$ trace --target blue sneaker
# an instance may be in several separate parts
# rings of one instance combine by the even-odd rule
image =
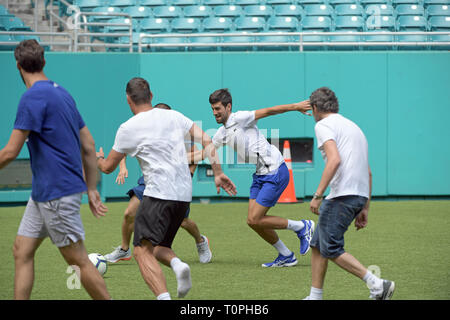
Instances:
[[[300,255],[304,255],[308,252],[310,248],[310,244],[314,230],[314,225],[315,227],[314,221],[310,220],[300,220],[304,223],[305,227],[297,232],[296,232],[298,237],[300,240]]]
[[[278,256],[273,262],[266,263],[262,264],[262,267],[286,267],[295,266],[298,262],[293,252],[292,254],[288,256],[284,256],[280,254]]]

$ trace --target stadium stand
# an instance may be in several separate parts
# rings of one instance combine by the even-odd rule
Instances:
[[[244,43],[273,42],[275,46],[235,46],[232,50],[279,49],[276,43],[296,42],[300,41],[299,32],[312,33],[301,37],[303,41],[316,43],[317,47],[306,45],[304,49],[364,49],[370,46],[355,44],[362,41],[371,44],[382,42],[386,45],[376,45],[376,49],[432,49],[430,45],[416,46],[388,45],[392,42],[449,42],[449,34],[401,34],[407,32],[450,32],[449,22],[450,16],[449,6],[450,0],[109,0],[74,0],[73,4],[79,7],[81,12],[98,13],[122,14],[121,16],[105,15],[87,15],[89,33],[123,33],[128,31],[127,18],[132,20],[132,42],[137,49],[141,33],[150,34],[148,38],[144,37],[146,44],[161,43],[173,44],[178,38],[183,43],[202,44],[198,47],[183,48],[183,50],[218,50],[218,46],[207,47],[206,43]],[[32,31],[20,19],[9,14],[5,7],[0,7],[0,30]],[[125,38],[121,35],[114,38],[97,36],[91,37],[91,41],[99,40],[108,43],[125,43]],[[152,35],[168,33],[196,34],[203,33],[201,37],[160,37],[156,39]],[[54,1],[46,0],[54,6],[67,6],[67,0]],[[247,36],[250,33],[261,33],[282,32],[278,35]],[[355,45],[345,46],[333,43],[354,41]],[[102,26],[102,23],[123,23],[121,26]],[[14,37],[2,33],[2,43]],[[345,32],[339,35],[321,34],[324,32]],[[223,36],[209,36],[208,33],[223,33]],[[227,36],[231,33],[245,33],[241,36]],[[1,50],[8,50],[6,45],[2,45]],[[280,46],[290,50],[292,46]],[[394,32],[399,33],[394,35],[385,32]],[[355,34],[363,31],[366,35]],[[106,48],[116,52],[116,48]],[[173,51],[175,47],[166,47]],[[443,46],[434,48],[448,48]]]

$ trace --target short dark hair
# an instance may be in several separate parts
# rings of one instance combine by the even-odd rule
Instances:
[[[44,48],[34,39],[30,39],[21,41],[17,46],[14,51],[14,55],[16,60],[21,68],[25,71],[29,73],[33,73],[40,72],[43,70],[45,64],[44,55]]]
[[[339,105],[338,100],[335,94],[332,90],[327,87],[321,87],[313,92],[310,96],[309,100],[311,106],[315,106],[319,112],[332,113],[338,113],[339,109]]]
[[[223,89],[219,89],[215,91],[209,96],[209,100],[210,104],[214,104],[218,102],[222,102],[220,103],[225,107],[229,104],[233,105],[232,104],[232,98],[230,93],[228,89],[224,88]]]
[[[153,107],[157,108],[164,109],[168,110],[171,110],[172,108],[168,105],[164,103],[159,103]]]
[[[145,79],[138,77],[136,77],[131,79],[128,83],[126,87],[126,92],[127,94],[133,102],[137,105],[150,103],[151,101],[151,93],[149,84]]]

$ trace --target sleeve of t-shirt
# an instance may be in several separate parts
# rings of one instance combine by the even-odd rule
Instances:
[[[46,101],[40,97],[29,94],[25,94],[21,99],[19,103],[18,108],[16,115],[16,119],[14,125],[14,129],[27,130],[34,131],[41,134],[42,127],[44,122],[46,111]]]
[[[336,137],[334,132],[330,126],[325,123],[321,122],[318,122],[315,127],[315,132],[317,139],[317,148],[320,149],[322,148],[324,143],[329,140],[333,140],[336,141]]]
[[[116,134],[115,141],[113,146],[113,150],[117,151],[117,152],[126,154],[133,157],[136,155],[137,151],[137,147],[133,140],[134,135],[127,129],[126,125],[122,124],[119,128]]]
[[[179,126],[183,131],[183,135],[185,135],[189,132],[192,127],[194,123],[193,121],[185,116],[181,113],[177,111],[173,111],[175,114],[176,119]]]
[[[216,149],[221,147],[225,144],[223,132],[223,127],[220,127],[218,131],[216,133],[212,138],[212,142]]]
[[[234,120],[240,125],[244,127],[247,127],[255,121],[255,111],[237,111],[234,116]]]

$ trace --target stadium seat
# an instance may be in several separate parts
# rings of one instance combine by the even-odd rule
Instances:
[[[212,15],[212,11],[211,7],[201,5],[203,6],[188,6],[182,9],[185,17],[191,17],[204,18]]]
[[[180,7],[170,6],[159,6],[161,7],[156,7],[153,9],[153,13],[155,17],[162,18],[174,18],[182,16],[182,11]]]
[[[269,5],[277,5],[288,4],[292,4],[292,0],[266,0],[266,2],[265,3]]]
[[[218,17],[238,17],[242,15],[243,13],[243,11],[241,7],[239,6],[230,5],[222,6],[222,5],[214,8],[214,15]]]
[[[151,8],[143,6],[130,6],[132,7],[127,7],[123,9],[123,13],[129,14],[133,19],[141,19],[151,17],[152,13],[152,12]]]
[[[295,32],[297,31],[299,26],[299,22],[297,18],[293,17],[272,17],[268,19],[267,24],[268,31],[278,31],[291,32]]]
[[[230,5],[230,4],[229,0],[203,0],[203,5],[210,6],[226,5]]]
[[[294,3],[297,4],[304,6],[311,5],[316,5],[325,4],[328,2],[325,0],[294,0]]]
[[[167,1],[165,0],[138,0],[138,4],[142,6],[147,6],[152,7],[159,6],[163,6],[167,5]]]
[[[198,0],[171,0],[171,5],[178,6],[190,6],[197,5],[201,2]]]
[[[103,6],[101,7],[97,7],[92,10],[92,12],[111,13],[120,13],[121,11],[121,9],[116,7],[107,7]],[[106,20],[114,18],[114,16],[91,16],[91,18],[93,18],[96,20]]]
[[[252,5],[257,5],[261,4],[261,0],[234,0],[234,4],[237,5],[243,6]]]
[[[249,32],[246,31],[242,32],[232,32],[235,33],[240,33],[244,35],[242,36],[226,36],[226,32],[222,38],[222,42],[225,43],[242,43],[242,45],[236,46],[224,46],[223,49],[225,51],[251,51],[255,48],[251,45],[246,44],[249,43],[253,43],[256,41],[255,37],[245,35]]]
[[[120,18],[115,18],[108,21],[108,23],[115,23],[119,24],[120,23],[124,25],[116,26],[105,26],[104,31],[109,33],[116,32],[120,32],[120,33],[129,31],[129,26],[125,24],[130,24],[130,20],[131,19],[122,17]],[[138,24],[136,20],[131,20],[133,32],[138,30]]]
[[[360,32],[364,31],[365,21],[361,16],[352,16],[345,15],[336,17],[335,22],[335,32],[345,32],[349,34],[343,35],[330,36],[330,40],[334,42],[361,42],[361,36],[359,35],[351,34],[354,32]],[[338,46],[332,48],[336,50],[341,50],[358,49],[360,45],[347,45],[343,46]]]
[[[396,7],[397,5],[406,4],[416,4],[416,5],[421,3],[421,0],[391,0],[392,5]]]
[[[157,33],[168,32],[170,29],[170,24],[168,19],[158,18],[146,18],[148,19],[143,19],[140,23],[140,28],[141,32],[152,33]]]
[[[336,7],[338,5],[348,4],[349,5],[354,4],[358,4],[359,1],[357,0],[329,0],[328,3],[328,4],[334,6],[332,7]]]
[[[110,6],[121,7],[135,6],[140,4],[135,0],[109,0],[105,2]]]
[[[176,18],[172,20],[171,25],[172,31],[176,32],[187,33],[199,32],[201,27],[201,23],[199,19],[193,18]]]
[[[338,16],[362,16],[364,15],[364,11],[363,7],[357,4],[353,3],[354,4],[342,4],[336,5],[335,10],[335,15]]]
[[[274,6],[274,12],[276,16],[284,16],[301,17],[303,14],[303,10],[301,6],[295,5],[277,5],[279,6]]]
[[[422,16],[415,16],[405,15],[399,17],[397,23],[397,27],[398,31],[427,31],[427,23],[426,19]],[[404,42],[426,42],[429,38],[425,35],[397,35],[397,41]],[[422,45],[421,47],[415,46],[399,46],[399,49],[422,49],[427,47]]]
[[[395,14],[394,8],[390,5],[384,4],[372,4],[370,5],[365,7],[365,12],[367,16],[367,17],[374,16],[394,16]]]
[[[202,25],[203,25],[203,29],[209,32],[221,32],[228,31],[232,29],[232,21],[230,18],[224,17],[210,17],[204,19]]]
[[[9,12],[8,11],[4,6],[0,5],[0,15],[9,15]]]
[[[12,15],[7,15],[9,16],[0,16],[0,25],[4,26],[6,30],[11,31],[31,31],[31,28],[25,25],[21,19]]]
[[[441,31],[450,32],[450,17],[440,16],[431,16],[433,17],[429,18],[429,23],[430,31],[437,31],[437,32]],[[429,39],[433,42],[450,42],[450,35],[446,35],[445,34],[441,35],[431,35]],[[442,45],[440,46],[434,46],[430,47],[433,49],[442,50],[450,50],[450,46],[446,45],[446,46]]]
[[[304,11],[306,16],[329,16],[329,17],[333,16],[333,8],[330,6],[325,4],[321,4],[319,5],[305,5],[304,7]]]
[[[424,7],[420,5],[410,4],[400,4],[402,5],[398,5],[395,10],[396,10],[397,16],[409,15],[418,16],[424,16],[425,12]]]
[[[360,0],[360,4],[366,7],[370,5],[377,4],[377,5],[388,4],[390,3],[389,0]]]
[[[260,17],[240,17],[235,20],[235,24],[236,30],[243,31],[254,32],[258,32],[262,31],[265,27],[265,19]]]
[[[423,0],[423,3],[426,8],[429,5],[449,5],[449,0]]]
[[[327,36],[321,36],[321,32],[327,32],[331,31],[332,25],[331,18],[326,16],[307,16],[302,19],[301,24],[302,31],[305,32],[312,33],[308,35],[303,35],[302,38],[303,42],[321,42],[328,41],[329,37]],[[317,45],[312,46],[305,46],[303,50],[308,50],[329,49],[323,46]]]
[[[450,16],[450,5],[429,5],[426,10],[427,10],[428,16]]]
[[[152,40],[152,44],[182,44],[187,43],[187,38],[185,37],[179,36],[181,37],[169,37],[165,38],[163,37],[153,38]],[[188,49],[184,46],[171,47],[167,46],[163,46],[161,47],[156,47],[152,50],[157,51],[185,51]]]
[[[272,14],[272,9],[270,6],[260,5],[249,5],[244,8],[244,14],[247,16],[257,16],[267,18],[271,16]]]
[[[93,9],[97,7],[101,7],[105,5],[104,1],[102,0],[75,0],[74,3],[74,5],[78,6],[80,8],[81,12],[89,12],[93,10]],[[113,5],[108,3],[108,6],[113,6]]]
[[[191,37],[188,39],[190,44],[213,44],[218,43],[219,38],[218,37],[206,36],[202,36],[200,37]],[[191,51],[216,51],[220,48],[216,46],[202,46],[194,47],[196,46],[192,47],[189,47],[188,50]]]
[[[369,16],[366,21],[366,31],[371,32],[392,32],[396,31],[395,22],[395,16]],[[366,42],[394,42],[394,36],[389,34],[378,34],[376,35],[367,35],[363,37]],[[392,48],[392,46],[387,46],[383,45],[383,46],[370,47],[367,49],[371,49],[386,50]]]

